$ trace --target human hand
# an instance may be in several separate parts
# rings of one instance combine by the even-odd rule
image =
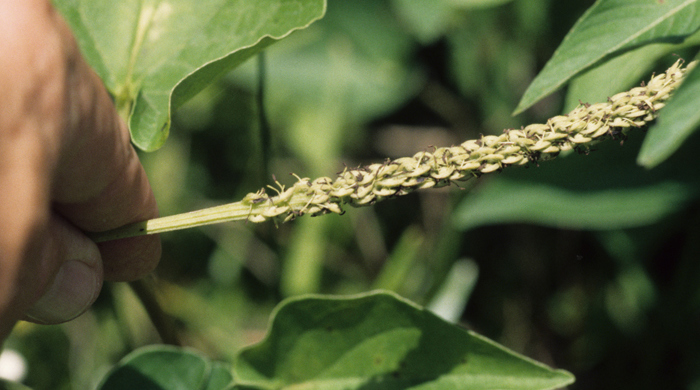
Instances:
[[[98,296],[103,280],[127,281],[136,279],[152,271],[159,259],[161,247],[157,236],[147,236],[95,244],[82,233],[101,231],[157,216],[156,204],[144,171],[130,142],[129,134],[99,78],[82,58],[70,30],[48,0],[0,1],[0,87],[0,344],[20,318],[40,323],[57,323],[69,320],[83,313]]]

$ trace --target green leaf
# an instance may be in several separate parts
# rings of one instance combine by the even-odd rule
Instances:
[[[514,113],[520,113],[560,87],[573,77],[609,56],[613,56],[642,45],[650,43],[679,43],[700,28],[700,0],[599,0],[583,15],[567,35],[552,57],[526,91]],[[627,72],[623,67],[622,72]]]
[[[322,111],[323,120],[331,125],[305,130],[306,134],[302,132],[286,131],[284,135],[290,137],[288,141],[297,153],[310,153],[301,149],[298,144],[307,146],[310,139],[315,144],[327,142],[318,138],[319,131],[323,131],[324,137],[343,137],[326,128],[334,125],[356,127],[358,123],[369,121],[388,115],[421,91],[424,76],[411,61],[415,42],[406,33],[405,28],[394,19],[387,3],[370,0],[334,1],[324,17],[311,28],[289,37],[284,45],[273,47],[266,51],[268,77],[266,103],[273,127],[292,128],[308,124],[294,122],[311,121],[308,117],[319,116],[315,111]],[[247,64],[231,74],[230,78],[240,84],[254,85],[257,75],[255,67]],[[314,156],[320,154],[317,150],[312,150]],[[307,156],[308,160],[319,158]]]
[[[163,144],[169,133],[171,111],[189,99],[209,84],[274,42],[322,17],[325,11],[325,0],[177,0],[166,2],[151,0],[56,0],[56,5],[73,29],[85,57],[104,81],[122,115],[127,119],[134,143],[143,150],[155,150]]]
[[[467,9],[470,8],[485,8],[499,6],[510,2],[513,0],[443,0],[456,7],[459,7]]]
[[[380,290],[388,290],[401,293],[405,283],[409,276],[415,269],[416,260],[419,259],[421,247],[426,238],[423,233],[417,226],[409,226],[401,235],[392,252],[385,262],[381,271],[374,281],[373,288]]]
[[[121,390],[128,389],[151,390],[190,390],[194,389],[213,390],[223,389],[232,382],[232,374],[220,363],[212,363],[206,358],[190,350],[174,347],[161,345],[144,347],[136,350],[125,357],[111,370],[98,387],[98,390]]]
[[[642,146],[637,162],[647,168],[653,168],[668,158],[681,146],[688,137],[700,127],[700,111],[698,107],[700,100],[700,72],[694,70],[688,76],[671,100],[659,115],[657,122],[650,130]]]
[[[0,379],[0,390],[32,390],[32,389],[20,383],[8,381],[6,380]]]
[[[234,374],[239,388],[256,389],[286,389],[290,388],[337,389],[552,389],[561,387],[573,382],[573,375],[561,370],[554,370],[508,350],[485,338],[450,324],[392,293],[376,292],[352,297],[306,297],[287,300],[276,311],[268,336],[262,343],[242,351],[236,360]]]
[[[686,148],[683,153],[653,171],[649,171],[637,165],[635,160],[642,138],[641,134],[632,134],[621,148],[617,142],[606,142],[595,146],[596,150],[585,156],[571,155],[527,169],[514,167],[507,170],[501,175],[492,178],[469,194],[457,208],[453,216],[457,227],[464,230],[487,224],[514,223],[531,223],[549,226],[582,229],[604,230],[635,227],[652,224],[681,209],[700,193],[700,179],[694,173],[694,168],[686,163],[693,152],[692,148]]]
[[[588,103],[605,101],[609,97],[621,91],[630,89],[634,84],[647,77],[651,69],[658,59],[672,52],[679,45],[665,44],[651,44],[629,51],[580,74],[573,79],[569,85],[563,112],[568,112],[577,107],[581,102]],[[626,72],[619,72],[623,67]]]
[[[442,36],[447,34],[455,27],[465,23],[459,10],[473,10],[491,8],[511,2],[513,0],[393,0],[392,5],[399,19],[416,37],[421,44],[428,45],[433,43]]]
[[[454,18],[455,14],[453,7],[446,0],[393,0],[392,4],[399,18],[411,31],[418,39],[422,43],[428,44],[432,43],[441,37],[450,27],[450,21]]]
[[[563,112],[568,112],[575,108],[580,102],[602,102],[612,95],[630,88],[635,84],[645,79],[659,60],[667,56],[667,67],[678,58],[668,54],[678,53],[686,48],[700,46],[700,32],[697,32],[680,44],[659,43],[646,45],[629,51],[597,65],[585,71],[574,78],[569,85],[565,104]],[[620,72],[619,69],[625,69],[625,72]]]
[[[564,228],[589,229],[609,229],[624,228],[647,225],[655,222],[674,211],[688,199],[688,193],[672,183],[660,183],[644,188],[635,187],[592,192],[570,190],[557,186],[549,186],[539,182],[517,181],[499,178],[473,196],[468,198],[454,215],[458,228],[465,230],[482,225],[521,222]]]
[[[233,383],[233,377],[229,365],[221,362],[212,362],[212,368],[211,372],[207,386],[203,389],[208,390],[218,390],[226,388]]]

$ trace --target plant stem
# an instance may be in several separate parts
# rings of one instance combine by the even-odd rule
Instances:
[[[153,276],[129,282],[129,285],[143,305],[151,321],[159,335],[163,343],[171,345],[179,346],[183,345],[178,336],[174,324],[173,319],[166,314],[162,309],[157,300],[153,285]]]
[[[96,233],[91,233],[90,236],[95,242],[101,242],[130,237],[153,234],[223,222],[247,219],[249,208],[241,204],[241,201],[236,203],[228,204],[180,214],[152,219],[127,225],[108,231]]]
[[[263,51],[258,54],[257,62],[258,68],[258,79],[256,99],[258,113],[260,146],[261,158],[261,165],[262,169],[260,171],[261,179],[260,183],[264,183],[269,176],[269,161],[271,145],[271,130],[267,115],[265,108],[265,98],[267,75],[266,70],[267,58],[266,51]]]
[[[544,124],[533,124],[520,129],[507,129],[500,135],[489,135],[454,146],[419,152],[413,156],[391,160],[387,159],[384,163],[343,170],[335,179],[324,177],[313,180],[297,177],[298,181],[288,189],[276,181],[277,187],[267,186],[277,193],[270,197],[264,188],[255,193],[250,193],[238,202],[182,214],[154,219],[91,235],[92,239],[98,242],[236,220],[262,222],[270,219],[285,222],[305,214],[320,215],[332,212],[342,214],[344,205],[360,206],[371,205],[379,201],[407,194],[415,190],[449,185],[454,181],[462,181],[511,166],[552,159],[562,151],[587,149],[590,144],[606,139],[624,138],[629,129],[642,127],[657,117],[659,111],[681,83],[687,71],[696,65],[695,61],[684,68],[680,59],[664,73],[654,76],[647,84],[610,97],[606,103],[582,104],[568,114],[551,118]]]

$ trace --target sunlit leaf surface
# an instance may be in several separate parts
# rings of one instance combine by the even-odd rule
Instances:
[[[78,39],[82,52],[104,81],[123,117],[128,120],[134,143],[144,150],[155,150],[163,144],[169,133],[172,111],[219,77],[242,63],[273,42],[286,36],[294,30],[305,27],[322,16],[325,10],[325,0],[173,0],[169,1],[139,0],[112,1],[100,0],[57,0],[56,5],[66,18]]]

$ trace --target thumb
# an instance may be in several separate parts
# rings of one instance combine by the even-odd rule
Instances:
[[[46,256],[40,264],[55,265],[57,270],[52,279],[50,278],[44,293],[30,308],[25,314],[25,320],[43,324],[55,324],[71,320],[86,311],[98,297],[103,281],[103,274],[102,261],[99,250],[96,245],[81,232],[59,216],[53,215],[50,221],[45,243],[39,243],[45,247],[40,251],[42,256]]]

